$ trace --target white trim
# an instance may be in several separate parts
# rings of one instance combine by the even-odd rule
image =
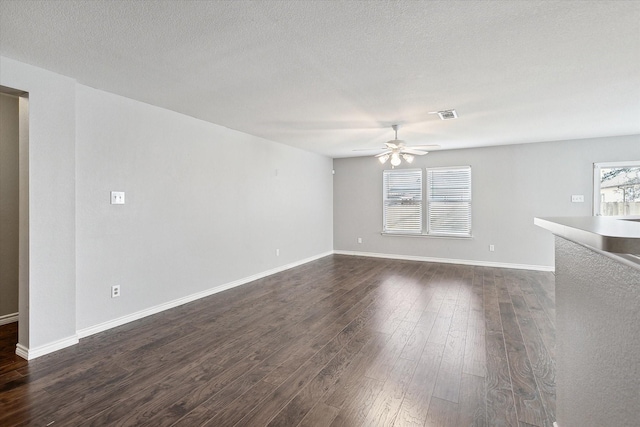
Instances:
[[[545,271],[554,271],[554,267],[503,263],[483,261],[438,258],[377,253],[334,250],[320,254],[231,282],[194,294],[136,312],[119,318],[86,328],[77,331],[76,335],[53,342],[33,349],[17,344],[16,349],[16,354],[25,359],[30,360],[79,343],[79,339],[161,312],[211,295],[220,292],[308,263],[332,254],[372,257],[445,263],[493,267]]]
[[[640,161],[636,160],[632,160],[634,161],[627,161],[605,162],[595,162],[594,165],[599,167],[610,168],[621,167],[630,166],[637,167],[635,166],[640,166]]]
[[[28,348],[25,347],[20,344],[17,344],[16,347],[16,355],[23,358],[24,359],[29,360],[28,356],[29,354]]]
[[[31,360],[76,344],[79,342],[77,334],[69,337],[65,338],[31,349],[19,344],[16,345],[16,354],[21,357],[27,360]]]
[[[592,197],[592,216],[599,216],[600,210],[600,185],[601,163],[593,163],[593,174]]]
[[[383,232],[379,233],[383,236],[404,237],[432,238],[437,239],[454,239],[467,240],[475,238],[473,235],[451,235],[437,234],[415,233],[409,233],[387,232]]]
[[[0,316],[0,325],[3,325],[15,322],[19,321],[18,320],[18,314],[17,312],[15,313],[8,314],[6,315]]]
[[[552,266],[531,265],[521,264],[503,263],[487,261],[465,260],[417,256],[407,255],[385,254],[366,252],[346,251],[334,250],[334,254],[371,257],[393,259],[441,263],[479,266],[503,268],[553,272],[556,268]]]
[[[220,292],[284,271],[307,263],[332,254],[334,252],[330,251],[288,264],[228,283],[197,293],[158,305],[124,316],[86,328],[77,331],[77,337],[83,338],[149,316],[211,295]]]

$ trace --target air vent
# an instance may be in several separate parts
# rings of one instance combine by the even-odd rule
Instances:
[[[450,110],[445,110],[436,112],[439,116],[441,120],[445,120],[456,119],[458,116],[454,108]]]

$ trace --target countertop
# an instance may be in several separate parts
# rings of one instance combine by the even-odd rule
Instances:
[[[629,254],[640,256],[640,225],[639,218],[622,219],[618,218],[595,216],[587,217],[556,217],[534,218],[534,224],[546,229],[558,236],[599,250],[617,254]]]

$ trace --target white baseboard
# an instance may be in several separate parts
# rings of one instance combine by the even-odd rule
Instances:
[[[491,267],[528,270],[554,272],[556,267],[550,266],[531,265],[521,264],[501,263],[497,262],[469,260],[453,259],[429,257],[406,255],[386,254],[367,252],[346,251],[338,250],[334,250],[333,253],[342,255],[359,256],[382,258],[417,261],[441,263]]]
[[[25,347],[20,344],[17,344],[16,347],[16,354],[24,359],[29,360],[29,352],[28,348]]]
[[[34,348],[28,348],[20,344],[17,344],[16,349],[16,354],[21,357],[27,360],[31,360],[76,344],[79,342],[77,334],[66,338],[49,343],[45,345]]]
[[[0,317],[0,325],[3,325],[15,322],[19,321],[18,320],[18,313],[13,313],[1,316]]]
[[[197,293],[193,294],[149,308],[124,316],[86,328],[81,329],[77,331],[77,337],[83,338],[149,316],[214,294],[281,272],[307,263],[332,254],[334,252],[331,251],[288,264],[228,283]]]
[[[554,271],[553,267],[543,266],[501,263],[482,261],[451,259],[362,252],[334,250],[288,264],[212,288],[152,307],[102,323],[78,330],[74,336],[53,342],[36,348],[30,349],[18,344],[16,348],[16,354],[26,359],[30,360],[78,343],[79,339],[137,320],[214,294],[302,265],[333,254],[407,260],[456,264],[493,267],[545,271]],[[15,314],[16,319],[11,321],[17,321],[17,314]],[[0,320],[8,316],[3,316]]]

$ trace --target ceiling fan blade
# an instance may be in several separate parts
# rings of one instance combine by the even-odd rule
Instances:
[[[385,143],[386,147],[390,149],[395,149],[399,148],[399,145],[398,145],[396,140],[392,140]]]
[[[305,121],[273,121],[266,123],[268,124],[283,127],[295,131],[336,131],[347,130],[351,131],[355,130],[359,130],[376,132],[386,127],[386,123],[381,123],[369,120],[309,120]]]
[[[381,157],[385,155],[389,154],[393,152],[392,150],[389,150],[385,151],[381,153],[374,156],[375,157]]]
[[[428,153],[427,151],[423,151],[412,149],[414,148],[408,148],[406,147],[401,150],[401,153],[405,153],[415,155],[420,155],[418,156],[424,155]]]
[[[387,147],[381,147],[379,148],[368,148],[354,149],[351,151],[372,151],[387,150]]]
[[[442,146],[435,144],[431,144],[433,145],[417,145],[407,146],[406,148],[416,149],[421,150],[431,150],[440,148]]]

